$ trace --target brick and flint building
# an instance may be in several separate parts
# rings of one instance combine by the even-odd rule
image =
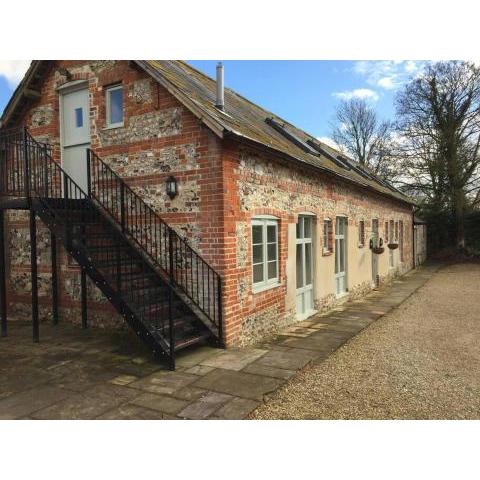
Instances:
[[[341,153],[222,85],[222,70],[215,81],[182,61],[34,61],[2,115],[1,133],[24,127],[39,145],[47,144],[51,157],[89,196],[91,188],[85,165],[87,148],[111,170],[218,274],[220,281],[222,340],[226,347],[248,345],[270,337],[282,328],[316,313],[326,311],[349,299],[361,297],[377,285],[413,268],[413,202],[405,195]],[[28,205],[19,209],[19,194],[2,197],[7,310],[9,318],[31,318],[31,243]],[[60,321],[81,322],[82,268],[60,241],[57,256],[56,294]],[[39,318],[46,320],[52,317],[51,238],[48,227],[40,221],[36,223],[37,279]],[[128,314],[112,302],[85,268],[89,324],[121,325]],[[100,191],[107,183],[97,184],[95,205],[102,201]],[[192,285],[199,282],[198,269],[191,276]]]

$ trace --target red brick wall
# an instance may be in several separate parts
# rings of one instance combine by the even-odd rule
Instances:
[[[365,220],[365,230],[370,232],[372,218],[379,218],[380,235],[383,236],[382,226],[385,219],[404,219],[404,263],[383,278],[411,269],[411,208],[407,205],[373,193],[369,193],[352,185],[343,184],[321,174],[297,168],[291,165],[287,168],[284,161],[260,151],[249,150],[234,143],[225,144],[224,155],[225,213],[225,324],[227,345],[253,343],[276,332],[280,328],[295,321],[295,311],[286,304],[287,287],[289,280],[286,274],[288,255],[288,224],[296,223],[300,212],[315,213],[317,231],[316,242],[322,243],[323,218],[331,218],[335,229],[335,216],[341,214],[347,216],[350,233],[357,242],[359,220]],[[279,219],[279,286],[259,293],[253,293],[252,287],[251,242],[251,218],[263,214],[273,215]],[[332,274],[325,270],[320,276],[322,282],[333,276],[333,264],[335,256],[320,254],[322,265],[331,265]],[[316,297],[317,309],[328,308],[336,303],[327,292]],[[367,287],[360,282],[350,284],[351,295],[361,295]],[[366,245],[358,250],[359,254],[366,254],[370,262],[367,237]],[[246,235],[238,235],[238,228]],[[352,249],[352,255],[357,255],[357,250]],[[240,241],[245,244],[239,248]]]
[[[60,162],[59,94],[55,89],[68,81],[87,80],[90,98],[91,147],[103,159],[169,223],[175,226],[180,235],[187,237],[191,243],[214,267],[218,266],[221,240],[222,202],[220,142],[207,128],[162,87],[142,71],[131,66],[128,62],[58,61],[49,72],[42,85],[40,98],[28,108],[21,123],[26,124],[34,137],[54,145],[54,158]],[[79,269],[62,251],[59,256],[61,268],[59,281],[61,288],[60,303],[65,316],[67,310],[75,310],[75,319],[79,319],[79,301],[73,291],[79,276]],[[124,86],[124,127],[112,130],[105,129],[105,87],[119,83]],[[20,316],[29,317],[29,291],[24,288],[20,296],[16,284],[16,272],[29,271],[29,251],[22,264],[11,263],[9,288],[10,308]],[[101,294],[91,286],[89,313],[105,311],[101,316],[107,322],[112,316],[112,308],[100,298]],[[19,212],[9,215],[11,227],[21,231],[23,237],[28,238],[28,216]],[[179,194],[172,202],[166,194],[164,181],[173,174],[178,181]],[[50,299],[48,291],[42,292],[40,298],[44,318],[48,315]],[[40,265],[39,273],[44,276],[46,286],[51,266],[48,260]],[[129,166],[133,164],[145,164],[145,157],[150,160],[152,166],[136,170]],[[39,221],[39,238],[42,243],[48,234]],[[28,241],[21,246],[13,246],[10,257],[19,248],[28,248]],[[144,97],[138,96],[137,85],[144,86]],[[134,133],[134,121],[138,127],[135,131],[148,132],[140,136]],[[164,130],[155,127],[161,119]],[[69,76],[64,75],[65,70],[69,72]],[[99,318],[97,323],[105,323]]]

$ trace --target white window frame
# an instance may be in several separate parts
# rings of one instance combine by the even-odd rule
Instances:
[[[399,225],[398,229],[399,235],[398,241],[399,245],[399,261],[400,263],[404,263],[404,226],[403,220],[399,220]]]
[[[329,241],[330,239],[329,230],[333,230],[332,219],[328,217],[323,218],[322,233],[323,246],[322,250],[323,254],[328,254],[332,252],[332,246]],[[325,231],[325,226],[327,229],[326,233]]]
[[[123,95],[123,84],[111,86],[105,89],[106,121],[106,128],[118,128],[124,126],[125,112],[125,106],[123,102],[122,103],[123,107],[122,112],[122,122],[111,123],[111,92],[118,90],[122,90],[122,97]]]
[[[362,249],[365,245],[366,241],[366,223],[364,218],[360,218],[358,222],[358,247]],[[362,231],[361,230],[361,226],[363,222],[363,235],[361,235]]]
[[[337,290],[337,284],[336,287],[336,297],[340,298],[348,294],[348,236],[348,217],[340,214],[336,216],[335,221],[335,270],[334,268],[335,276],[335,283],[339,277],[344,277],[344,291],[339,293]],[[337,247],[337,242],[343,241],[344,247],[343,251],[344,253],[344,268],[343,272],[336,272],[337,263],[341,250]],[[343,234],[339,234],[338,223],[339,218],[344,220],[344,230]]]
[[[387,245],[394,242],[395,221],[391,219],[386,223],[388,223],[387,238]],[[388,267],[389,269],[393,269],[395,267],[394,250],[388,248]]]
[[[256,293],[270,289],[280,285],[279,276],[279,269],[280,265],[279,256],[279,222],[277,218],[268,216],[259,216],[253,218],[251,222],[252,244],[252,289],[253,293]],[[253,277],[253,226],[262,226],[263,228],[262,240],[263,254],[263,281],[255,283]],[[267,226],[275,226],[276,234],[276,277],[268,280],[268,251],[267,247],[268,243],[267,238]]]

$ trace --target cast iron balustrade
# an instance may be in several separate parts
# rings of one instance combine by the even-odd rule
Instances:
[[[123,233],[136,242],[158,267],[164,271],[183,292],[208,318],[215,327],[220,330],[219,334],[221,338],[222,319],[221,314],[221,276],[170,226],[102,160],[92,150],[88,150],[88,173],[91,198],[99,203],[102,207],[121,228]]]
[[[173,369],[176,351],[214,335],[221,344],[222,334],[221,276],[168,225],[109,167],[91,150],[87,150],[87,163],[88,191],[86,192],[53,160],[50,146],[37,141],[24,129],[0,132],[0,196],[26,197],[30,210],[41,218],[82,268],[82,320],[86,327],[86,292],[85,279],[87,274],[137,334],[151,347],[155,354],[167,357]]]

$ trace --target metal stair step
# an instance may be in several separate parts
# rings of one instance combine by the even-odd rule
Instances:
[[[156,294],[154,293],[158,291],[160,292],[164,291],[168,288],[164,285],[159,284],[155,285],[144,285],[146,284],[141,285],[137,285],[130,283],[128,287],[128,291],[139,292],[143,292],[141,291],[148,292],[153,292],[150,294]]]
[[[144,278],[149,279],[153,279],[158,278],[158,274],[152,271],[153,272],[122,272],[122,280],[132,281],[133,282]]]
[[[95,267],[102,268],[115,268],[119,265],[123,266],[128,265],[137,266],[141,265],[141,261],[139,259],[123,258],[118,259],[120,260],[115,259],[103,260],[96,260],[93,262]]]
[[[140,311],[144,312],[148,310],[149,313],[157,313],[165,309],[168,309],[168,294],[163,298],[158,298],[157,296],[157,301],[139,308],[142,310]],[[172,309],[180,312],[184,315],[189,311],[183,302],[179,300],[174,300],[172,303]]]
[[[180,350],[184,349],[188,347],[202,342],[211,337],[213,335],[207,331],[203,331],[198,333],[191,336],[180,339],[175,342],[175,350],[176,352]]]
[[[92,238],[111,238],[114,236],[112,232],[107,232],[103,231],[101,232],[87,232],[83,235],[80,231],[78,234],[79,237]]]
[[[174,328],[177,329],[182,330],[186,327],[190,326],[191,324],[191,320],[183,316],[178,316],[180,317],[175,318],[172,320]],[[166,318],[165,321],[165,328],[158,327],[158,326],[153,323],[149,323],[152,330],[161,332],[164,336],[169,330],[169,325],[168,318]]]
[[[137,297],[132,299],[141,311],[143,314],[147,310],[149,310],[149,307],[155,304],[168,301],[168,295],[162,295],[156,294],[158,295],[148,295]]]
[[[132,250],[130,246],[126,244],[122,244],[118,245],[119,244],[99,245],[94,245],[90,246],[87,244],[86,248],[88,253],[89,252],[102,252],[102,251],[118,249],[126,251]]]

